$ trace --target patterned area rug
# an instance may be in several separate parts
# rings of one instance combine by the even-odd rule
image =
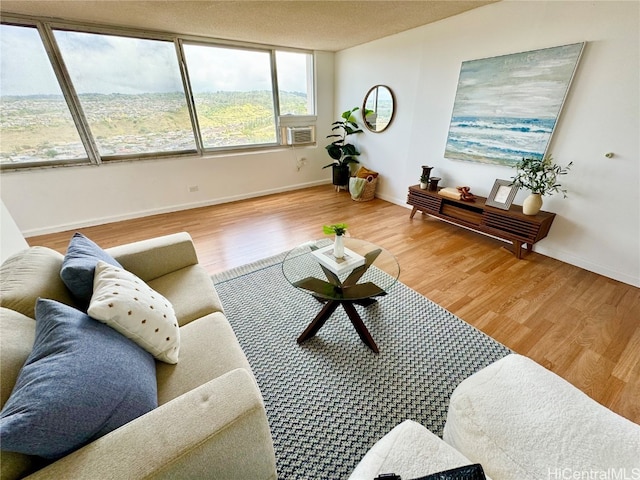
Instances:
[[[264,397],[276,453],[279,479],[345,479],[371,446],[396,425],[406,419],[416,420],[441,437],[451,392],[460,382],[471,374],[508,354],[510,350],[403,284],[399,283],[388,294],[369,307],[355,306],[381,351],[377,355],[364,345],[340,306],[315,337],[301,345],[296,344],[297,338],[320,310],[321,304],[310,295],[291,286],[283,276],[281,264],[284,254],[213,276],[227,316],[251,365]]]

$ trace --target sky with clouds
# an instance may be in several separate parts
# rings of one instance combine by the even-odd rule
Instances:
[[[128,94],[178,92],[183,90],[174,42],[150,40],[76,32],[55,31],[55,37],[78,94],[91,93],[109,94],[113,93]],[[184,48],[191,84],[196,92],[271,90],[269,53],[263,51],[185,44]],[[60,90],[38,33],[36,29],[3,25],[0,28],[0,94],[8,95],[60,94]],[[281,90],[307,92],[306,55],[297,53],[277,52],[278,79]]]

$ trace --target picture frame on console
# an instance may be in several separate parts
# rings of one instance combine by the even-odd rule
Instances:
[[[494,207],[508,211],[520,187],[513,185],[511,181],[507,180],[497,179],[494,183],[492,190],[486,200],[485,204]]]

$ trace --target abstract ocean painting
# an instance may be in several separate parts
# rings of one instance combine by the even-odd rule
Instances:
[[[462,63],[445,152],[446,158],[491,164],[512,166],[523,158],[543,158],[548,146],[585,43],[567,45],[484,59],[466,61]]]

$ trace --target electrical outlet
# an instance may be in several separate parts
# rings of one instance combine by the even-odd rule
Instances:
[[[197,185],[192,185],[194,186],[189,186],[188,189],[189,193],[199,192],[199,186]]]

